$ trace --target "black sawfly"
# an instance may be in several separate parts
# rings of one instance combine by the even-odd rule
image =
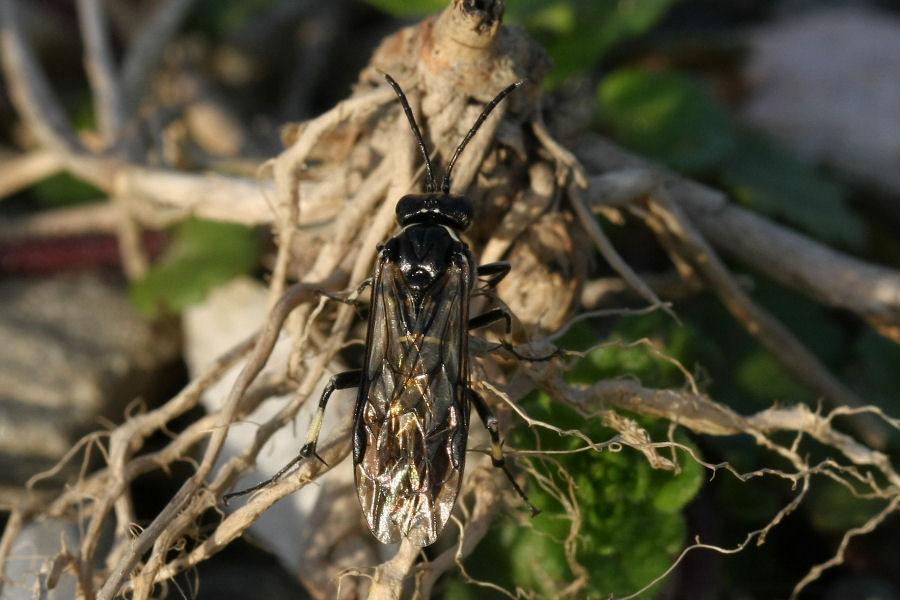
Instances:
[[[305,443],[297,457],[270,479],[249,489],[225,495],[224,500],[255,491],[275,481],[302,459],[314,456],[327,402],[335,389],[359,388],[354,412],[352,449],[356,486],[363,512],[373,535],[383,543],[395,543],[403,538],[420,547],[432,544],[446,525],[456,501],[464,469],[471,401],[490,434],[492,463],[503,471],[534,516],[538,513],[505,466],[496,418],[485,401],[470,387],[468,359],[468,331],[504,319],[509,330],[511,316],[500,308],[469,318],[469,303],[478,277],[486,277],[485,287],[494,288],[511,269],[506,261],[478,266],[470,249],[459,237],[472,221],[473,209],[467,197],[450,193],[451,175],[455,162],[492,110],[524,81],[517,81],[501,91],[484,109],[452,155],[438,192],[426,146],[404,93],[394,79],[384,75],[398,97],[423,156],[426,170],[426,193],[402,196],[395,209],[400,232],[380,246],[372,278],[361,287],[372,286],[363,369],[334,374],[324,389]]]

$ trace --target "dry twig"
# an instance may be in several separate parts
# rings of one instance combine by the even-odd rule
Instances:
[[[589,199],[595,206],[628,204],[652,189],[664,189],[706,239],[731,258],[763,273],[789,288],[794,289],[826,305],[850,311],[867,319],[882,335],[900,342],[900,272],[886,267],[870,264],[837,251],[730,202],[725,194],[674,174],[593,134],[586,134],[574,143],[575,153],[591,172],[599,175],[627,171],[619,177],[626,185],[610,196],[611,180],[593,180]]]
[[[104,9],[101,0],[78,0],[77,5],[83,40],[85,41],[85,67],[95,100],[95,110],[100,131],[104,144],[109,146],[119,139],[120,131],[124,124],[125,116],[121,87],[116,72]]]

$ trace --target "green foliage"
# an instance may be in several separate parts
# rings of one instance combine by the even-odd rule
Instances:
[[[802,229],[827,242],[850,247],[860,247],[864,235],[862,220],[844,203],[845,191],[841,185],[820,175],[773,142],[759,135],[742,133],[737,138],[735,151],[725,158],[722,165],[722,178],[731,189],[736,200],[760,212],[780,219]]]
[[[194,28],[221,35],[236,31],[264,9],[273,4],[273,0],[230,0],[226,2],[219,0],[201,0],[191,12],[190,25]]]
[[[843,375],[862,391],[867,400],[880,407],[893,417],[900,413],[900,345],[885,338],[867,328],[857,338],[849,349],[849,355],[843,363]],[[900,441],[894,436],[894,446],[900,448]]]
[[[104,193],[83,180],[77,179],[66,173],[62,172],[51,176],[33,185],[31,189],[38,206],[44,208],[55,208],[95,202],[104,197]]]
[[[528,489],[529,497],[542,512],[525,526],[506,521],[480,545],[478,551],[466,564],[471,576],[504,586],[518,586],[536,590],[540,597],[552,597],[575,578],[566,556],[563,542],[573,533],[571,516],[555,494],[561,494],[578,507],[581,522],[577,530],[576,560],[590,575],[590,582],[578,597],[602,598],[634,592],[646,585],[665,570],[683,546],[686,533],[685,523],[680,511],[696,494],[703,480],[702,468],[682,451],[678,453],[682,468],[680,474],[652,469],[640,452],[626,448],[618,452],[589,452],[555,455],[538,467],[553,483],[555,490],[551,492],[532,483]],[[615,434],[594,421],[585,423],[580,416],[542,396],[536,396],[524,406],[535,417],[562,427],[577,427],[594,439],[604,440]],[[583,446],[583,441],[541,432],[540,447],[546,450],[573,450]],[[536,445],[532,430],[513,431],[513,438],[519,447]],[[455,598],[483,598],[483,589],[459,589],[447,596]],[[647,423],[655,439],[665,438],[665,426]],[[691,445],[683,436],[676,436],[677,441]],[[652,597],[652,591],[642,597]]]
[[[548,80],[551,85],[574,75],[585,75],[598,65],[600,60],[613,46],[646,33],[663,18],[675,0],[640,0],[632,2],[620,2],[616,0],[592,0],[587,2],[576,0],[521,0],[507,4],[507,22],[522,24],[546,48],[554,62],[554,69]]]
[[[625,67],[607,76],[600,85],[598,94],[601,116],[611,128],[619,141],[642,154],[665,163],[681,171],[694,172],[713,168],[734,149],[735,137],[730,118],[724,110],[696,80],[676,74]]]
[[[739,130],[726,110],[696,79],[679,74],[626,67],[609,74],[598,87],[598,103],[601,119],[620,143],[646,156],[689,174],[701,174],[721,179],[735,199],[758,211],[782,220],[830,243],[853,247],[861,245],[864,227],[858,216],[846,205],[844,187],[818,173],[766,138]]]
[[[767,351],[738,324],[715,297],[698,297],[679,305],[678,312],[686,330],[683,334],[691,340],[689,356],[676,349],[672,355],[688,366],[700,365],[704,373],[708,394],[739,412],[754,412],[778,402],[813,401],[814,397]],[[793,295],[771,290],[765,283],[759,282],[754,297],[783,320],[795,311],[784,311],[777,302],[797,302],[798,311],[808,308],[802,298],[794,299]],[[807,322],[802,328],[808,328],[815,334],[814,326],[824,315],[818,307],[813,306],[803,317]],[[827,351],[829,345],[825,344],[822,349]]]
[[[676,364],[664,358],[674,356],[689,363],[693,360],[696,335],[690,327],[680,326],[669,316],[661,312],[621,319],[602,347],[593,350],[569,372],[571,382],[590,383],[606,378],[611,378],[627,374],[639,378],[644,385],[655,387],[681,386],[684,382],[684,376]],[[593,334],[587,326],[573,329],[572,335],[562,341],[565,348],[585,350],[596,342]],[[581,338],[589,343],[580,342],[577,338]]]
[[[189,219],[177,226],[174,241],[160,261],[152,267],[144,277],[132,285],[131,292],[132,303],[145,315],[156,316],[163,312],[177,312],[192,304],[203,300],[211,289],[251,269],[256,261],[258,247],[256,235],[252,229],[239,225],[193,219]]]
[[[439,12],[448,6],[448,0],[367,0],[368,3],[385,12],[400,17],[420,17]]]
[[[845,531],[858,526],[873,517],[884,508],[885,500],[866,500],[855,496],[844,486],[832,480],[823,477],[816,480],[816,485],[810,487],[807,509],[813,525],[817,531],[825,532],[837,536],[843,535]]]
[[[785,371],[783,367],[772,354],[759,348],[753,348],[741,357],[737,365],[736,379],[739,386],[747,395],[758,399],[761,405],[770,404],[778,400],[804,398],[808,395],[805,389],[792,377]]]
[[[552,482],[552,492],[531,479],[528,496],[543,513],[525,526],[507,521],[483,542],[466,565],[471,576],[507,587],[519,586],[537,591],[540,597],[552,597],[576,577],[565,554],[564,542],[572,533],[573,521],[559,496],[577,507],[581,522],[577,530],[575,559],[590,575],[590,582],[578,597],[605,598],[612,594],[623,595],[640,589],[666,570],[685,543],[686,527],[681,511],[695,496],[703,483],[704,469],[683,451],[677,451],[681,473],[652,469],[643,454],[627,447],[617,451],[553,454],[532,464]],[[571,380],[591,382],[627,372],[656,385],[673,385],[684,380],[679,369],[658,355],[676,348],[687,356],[694,352],[691,329],[679,327],[666,315],[653,314],[620,320],[611,338],[613,342],[592,350],[571,373]],[[596,420],[585,421],[581,415],[540,393],[523,401],[523,408],[532,416],[564,429],[577,429],[598,442],[612,438],[616,433]],[[584,441],[522,426],[511,432],[510,439],[516,447],[570,452],[584,446]],[[446,596],[454,599],[490,597],[483,589],[454,584]],[[593,335],[588,326],[581,326],[569,333],[566,345],[584,346]],[[666,440],[666,423],[641,418],[640,425],[646,428],[654,440]],[[691,441],[679,433],[675,440],[692,448]],[[652,598],[653,589],[641,597]],[[628,343],[645,338],[644,342]]]

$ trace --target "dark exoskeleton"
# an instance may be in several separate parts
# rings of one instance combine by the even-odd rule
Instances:
[[[511,318],[502,308],[469,318],[469,302],[479,276],[486,278],[485,285],[492,288],[510,271],[509,263],[499,262],[478,266],[466,243],[459,236],[472,220],[472,207],[466,196],[450,194],[450,175],[457,157],[496,105],[523,82],[518,81],[504,89],[487,105],[449,162],[440,190],[436,192],[430,161],[420,132],[402,90],[390,76],[385,76],[400,100],[425,159],[427,175],[426,193],[401,197],[395,210],[401,231],[380,247],[370,284],[371,298],[363,369],[336,374],[325,387],[316,414],[298,458],[268,481],[228,497],[256,490],[283,475],[297,460],[316,455],[315,449],[327,402],[334,390],[359,387],[353,422],[353,460],[358,495],[370,529],[381,542],[392,543],[404,538],[421,547],[433,543],[446,524],[456,501],[463,473],[469,425],[469,401],[473,403],[491,436],[493,465],[502,468],[520,496],[527,500],[505,465],[499,437],[497,420],[484,400],[470,386],[468,360],[468,331],[505,318],[508,330]]]

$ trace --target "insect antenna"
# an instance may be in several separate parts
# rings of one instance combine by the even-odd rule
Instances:
[[[396,93],[412,129],[424,158],[427,175],[426,188],[426,192],[434,192],[436,188],[431,162],[424,142],[420,131],[406,97],[399,85],[390,75],[384,73],[386,80]]]
[[[495,107],[509,94],[515,89],[524,83],[524,80],[518,80],[507,87],[503,90],[490,102],[486,106],[472,127],[460,143],[450,161],[442,181],[441,190],[444,194],[449,193],[450,189],[451,172],[458,158],[463,150]]]

